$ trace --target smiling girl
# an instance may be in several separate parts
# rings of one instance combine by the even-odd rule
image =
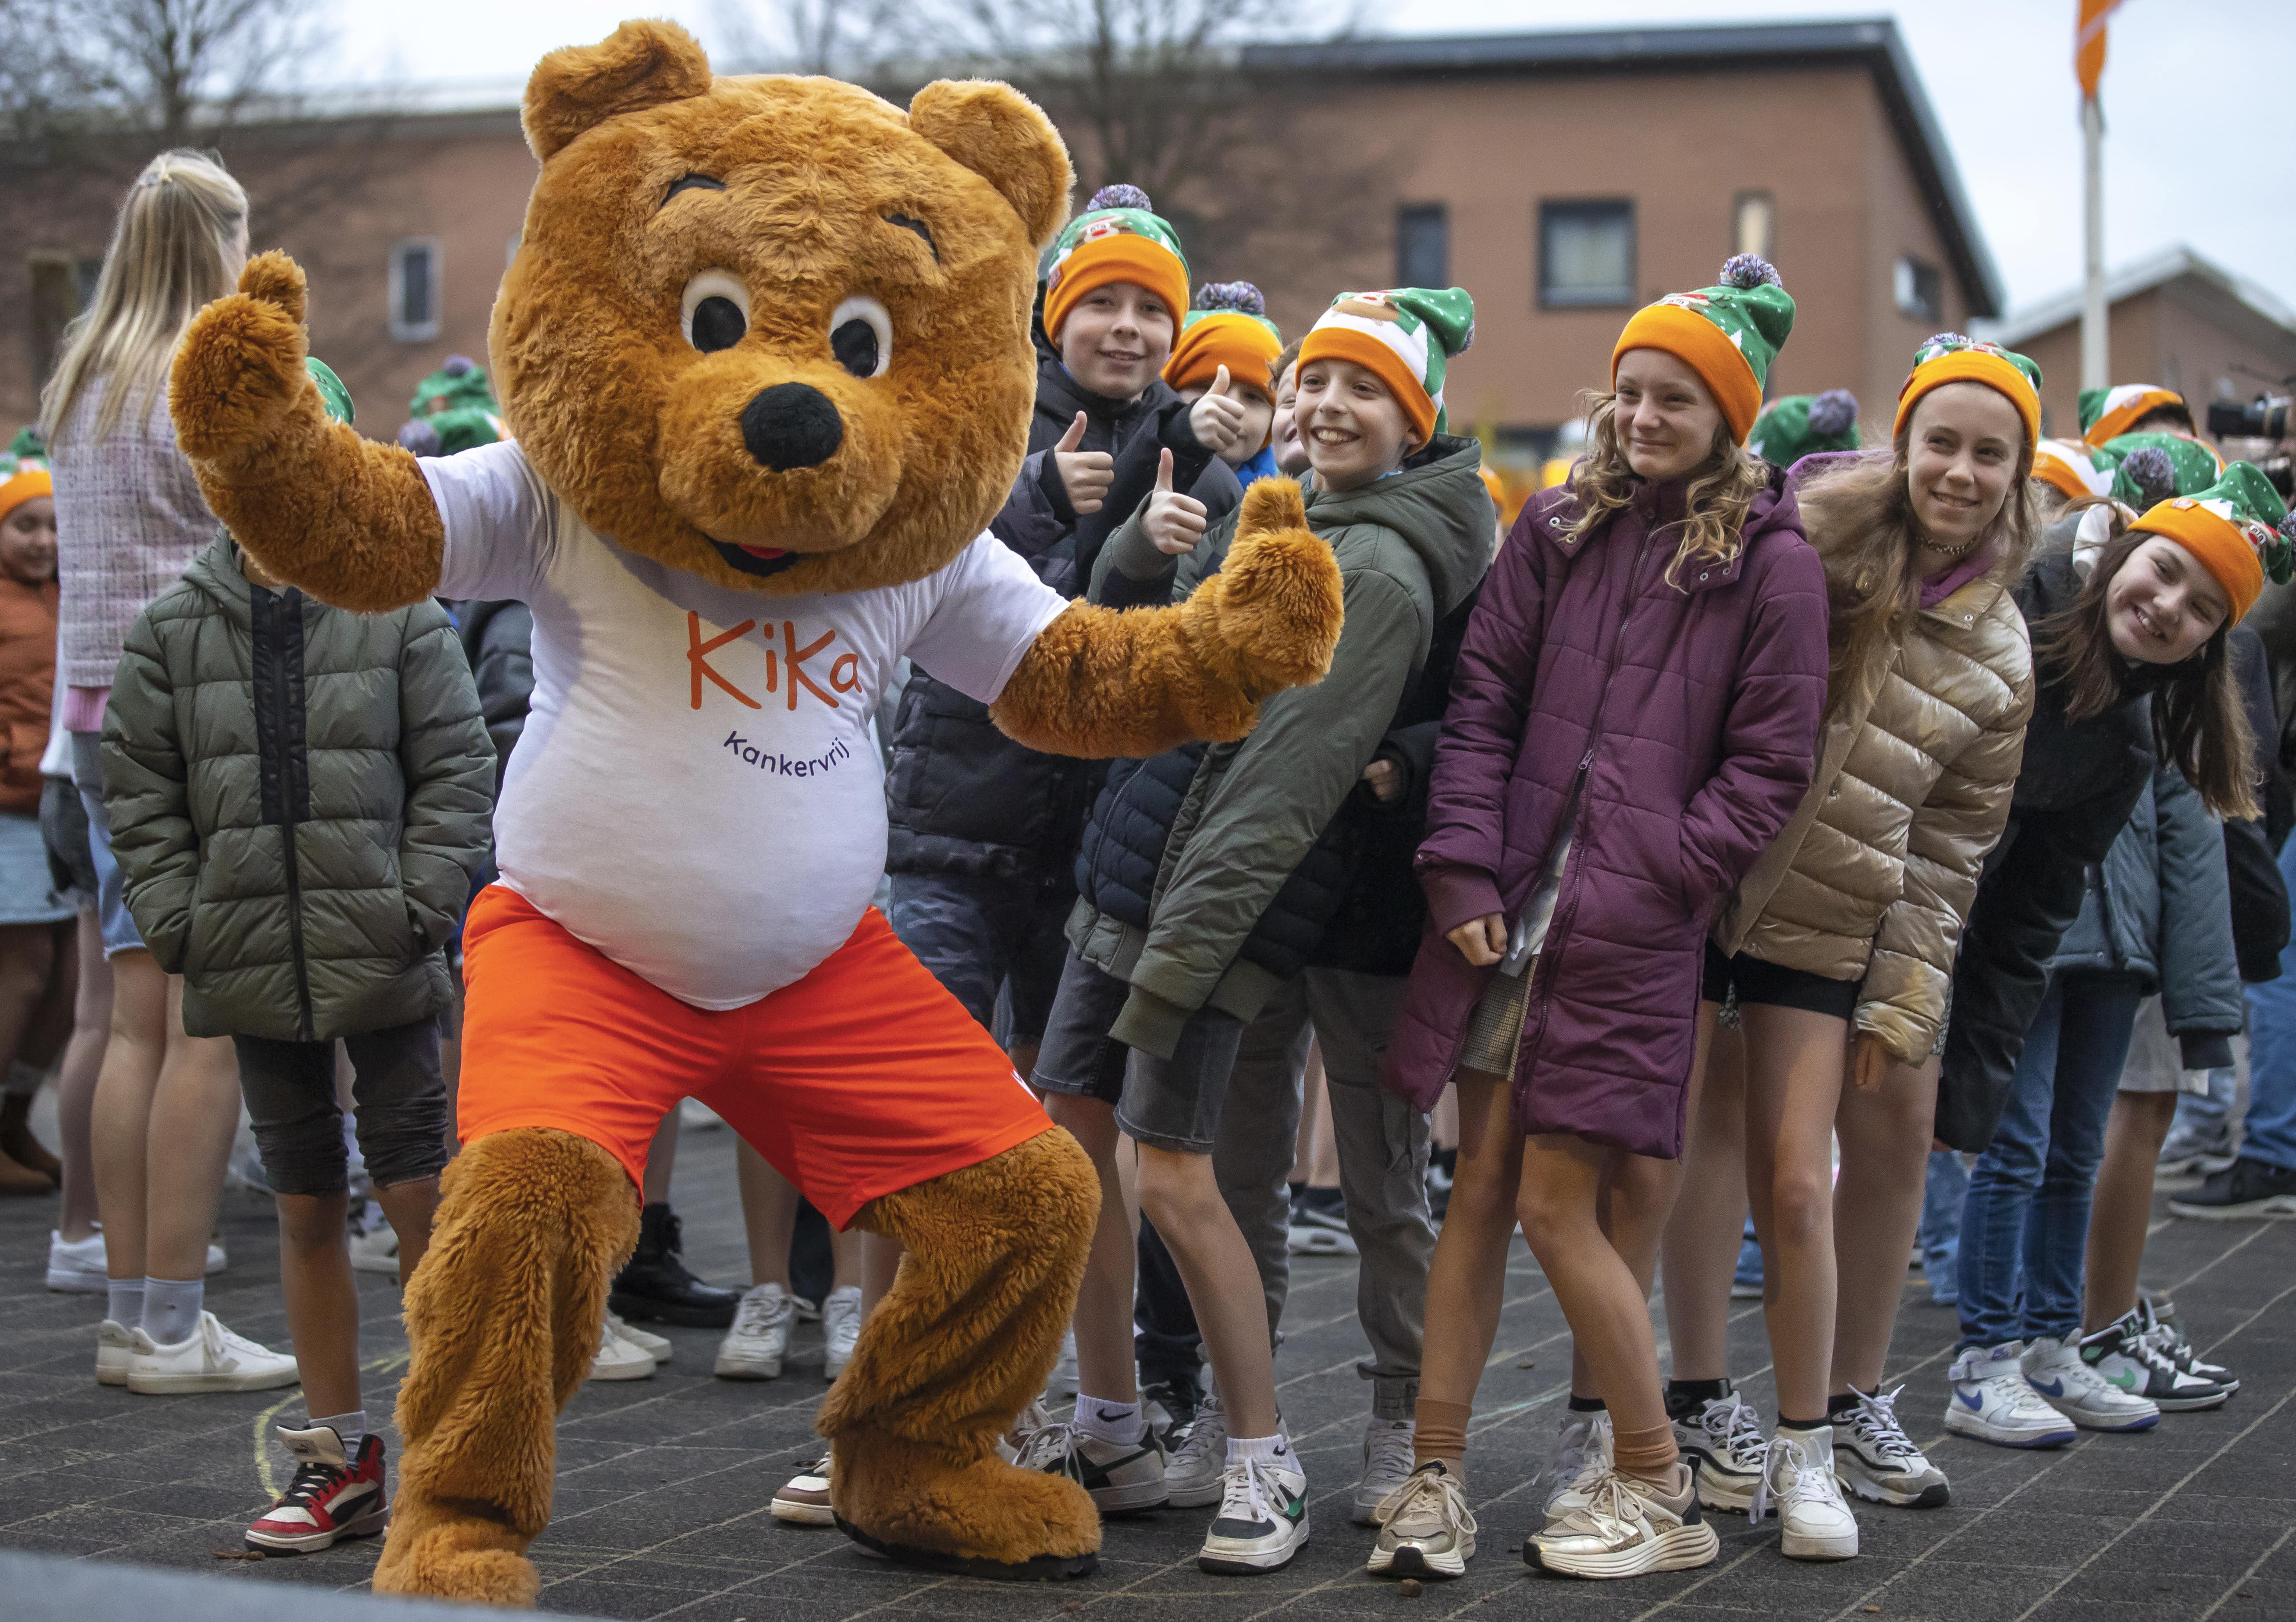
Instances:
[[[2158,503],[2126,527],[2117,510],[2101,549],[2046,556],[2017,589],[2032,632],[2040,683],[2005,836],[1979,887],[1956,975],[1935,1131],[1948,1147],[1981,1151],[1963,1206],[1958,1284],[1962,1340],[1949,1373],[1947,1429],[2008,1446],[2054,1445],[2073,1439],[2075,1429],[2136,1429],[2158,1420],[2102,1384],[2079,1354],[2081,1259],[2104,1126],[2136,1011],[2134,996],[2075,1018],[2046,967],[2079,912],[2089,869],[2104,860],[2159,763],[2179,773],[2219,818],[2257,816],[2250,734],[2228,653],[2230,630],[2260,594],[2267,566],[2283,581],[2291,572],[2283,503],[2255,467],[2235,463],[2209,489]]]
[[[1907,1248],[1918,1223],[1935,1100],[1937,1046],[1958,937],[1984,862],[2005,822],[2032,696],[2028,631],[2010,589],[2021,577],[2037,533],[2026,484],[2038,430],[2038,368],[1997,348],[1935,339],[1920,351],[1901,392],[1890,450],[1806,457],[1791,473],[1808,537],[1827,565],[1832,672],[1816,772],[1799,812],[1723,908],[1710,943],[1704,998],[1710,1015],[1734,993],[1744,1040],[1744,1080],[1719,1066],[1702,1090],[1690,1174],[1667,1234],[1665,1262],[1672,1366],[1667,1400],[1680,1445],[1702,1455],[1701,1492],[1708,1507],[1740,1511],[1775,1503],[1789,1559],[1854,1556],[1859,1535],[1835,1480],[1879,1503],[1941,1504],[1946,1482],[1898,1428],[1878,1385]],[[1769,1440],[1726,1380],[1725,1331],[1739,1214],[1749,1194],[1764,1254],[1765,1318],[1777,1378],[1778,1424]],[[1837,1201],[1829,1148],[1838,1132],[1843,1157]]]
[[[1389,1084],[1423,1109],[1456,1079],[1462,1134],[1454,1190],[1430,1276],[1414,1473],[1384,1504],[1369,1569],[1400,1576],[1460,1576],[1475,1546],[1463,1478],[1466,1424],[1505,1297],[1508,1244],[1518,1218],[1569,1321],[1580,1355],[1559,1452],[1568,1456],[1544,1528],[1522,1544],[1529,1564],[1587,1577],[1621,1577],[1705,1564],[1718,1548],[1668,1420],[1645,1297],[1681,1149],[1685,1104],[1702,1046],[1696,992],[1710,910],[1783,827],[1807,788],[1825,688],[1825,584],[1783,478],[1744,450],[1769,365],[1791,329],[1794,308],[1768,264],[1746,256],[1725,266],[1723,284],[1661,300],[1633,317],[1614,349],[1611,388],[1591,401],[1587,451],[1568,482],[1526,505],[1471,617],[1431,778],[1428,836],[1416,859],[1431,912],[1386,1074]],[[1304,374],[1299,420],[1313,437]],[[1595,1445],[1605,1407],[1613,1441]]]

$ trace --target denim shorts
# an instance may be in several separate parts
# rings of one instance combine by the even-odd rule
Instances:
[[[96,903],[103,950],[107,959],[122,951],[147,949],[124,900],[124,877],[113,856],[110,829],[104,806],[100,732],[72,732],[71,737],[74,781],[86,810],[91,863],[96,881]]]
[[[1042,1091],[1090,1097],[1114,1107],[1118,1127],[1142,1144],[1175,1152],[1210,1155],[1213,1149],[1231,1075],[1243,1033],[1243,1022],[1218,1009],[1200,1009],[1185,1023],[1174,1054],[1168,1060],[1130,1049],[1107,1036],[1130,992],[1129,984],[1082,960],[1072,951],[1066,957],[1032,1083]]]
[[[234,1035],[242,1089],[267,1181],[275,1194],[321,1197],[346,1191],[348,1162],[336,1084],[335,1043],[332,1041],[301,1042]],[[440,1023],[437,1017],[343,1039],[353,1069],[354,1126],[372,1184],[381,1189],[438,1175],[447,1163],[447,1096],[440,1066]]]

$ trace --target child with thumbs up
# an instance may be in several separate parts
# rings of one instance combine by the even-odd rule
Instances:
[[[1278,472],[1270,434],[1275,416],[1275,364],[1283,349],[1281,333],[1267,317],[1261,290],[1249,282],[1208,284],[1197,291],[1197,307],[1187,313],[1179,341],[1163,371],[1164,381],[1193,404],[1192,424],[1199,438],[1212,445],[1245,486]]]
[[[1331,548],[1341,569],[1346,626],[1322,683],[1270,698],[1242,743],[1116,765],[1086,830],[1067,960],[1034,1079],[1053,1115],[1092,1152],[1113,1191],[1119,1131],[1137,1144],[1139,1201],[1178,1264],[1218,1382],[1168,1461],[1140,1416],[1129,1334],[1132,1250],[1120,1199],[1106,1199],[1077,1314],[1079,1393],[1075,1420],[1030,1437],[1026,1458],[1085,1482],[1104,1509],[1218,1505],[1198,1561],[1207,1571],[1247,1576],[1286,1566],[1308,1536],[1305,1477],[1277,1408],[1270,1343],[1282,1297],[1228,1206],[1215,1155],[1224,1142],[1271,1130],[1264,1118],[1229,1117],[1227,1092],[1248,1023],[1306,969],[1308,952],[1345,894],[1350,865],[1330,829],[1370,764],[1443,619],[1479,582],[1488,558],[1489,517],[1476,442],[1446,433],[1440,396],[1446,363],[1472,335],[1472,301],[1457,288],[1343,296],[1301,349],[1299,408],[1316,477],[1312,495],[1280,477],[1256,483],[1234,522],[1211,516],[1161,473],[1141,509],[1111,535],[1096,570],[1101,594],[1177,597],[1220,569],[1234,535],[1300,531]],[[1373,998],[1349,1014],[1376,1045],[1381,1016]],[[1394,330],[1358,343],[1368,326]]]

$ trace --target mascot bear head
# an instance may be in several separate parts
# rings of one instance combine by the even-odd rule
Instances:
[[[674,24],[627,22],[602,45],[556,51],[539,62],[524,95],[523,127],[542,169],[493,313],[488,351],[505,419],[532,465],[593,528],[632,549],[725,587],[776,594],[846,591],[921,579],[954,558],[989,523],[1019,473],[1036,372],[1029,330],[1037,251],[1064,220],[1072,173],[1062,140],[1035,105],[1002,84],[939,81],[919,91],[906,112],[858,87],[819,77],[715,77],[698,42]]]

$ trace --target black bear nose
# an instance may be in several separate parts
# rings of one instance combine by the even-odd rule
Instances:
[[[740,418],[744,442],[754,460],[777,472],[815,466],[832,457],[841,444],[843,423],[832,401],[819,391],[800,383],[786,383],[764,389],[747,404]]]

